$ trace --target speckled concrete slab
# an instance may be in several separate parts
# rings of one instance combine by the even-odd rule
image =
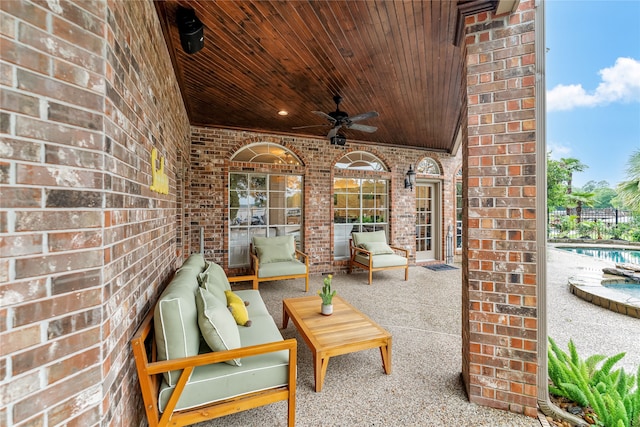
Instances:
[[[334,276],[333,287],[343,297],[391,333],[393,337],[392,375],[384,375],[379,349],[367,350],[331,358],[322,392],[314,392],[312,354],[292,324],[281,332],[285,338],[298,338],[298,377],[296,426],[435,426],[540,427],[540,422],[536,419],[469,403],[464,392],[460,378],[461,364],[461,270],[433,271],[420,267],[412,267],[406,283],[402,271],[390,271],[374,273],[373,285],[368,285],[366,272]],[[322,286],[322,276],[313,276],[310,281],[310,292],[305,295],[303,282],[298,280],[263,283],[259,289],[267,306],[278,326],[282,323],[282,298],[312,295]],[[286,402],[274,404],[199,424],[200,427],[226,426],[286,426]]]
[[[330,426],[521,427],[540,427],[542,422],[535,419],[468,403],[460,381],[461,361],[461,270],[433,271],[420,267],[412,267],[406,283],[400,270],[374,273],[373,285],[368,286],[366,272],[334,276],[333,285],[339,294],[390,332],[393,336],[392,375],[384,375],[379,350],[368,350],[331,358],[322,392],[316,393],[313,388],[312,354],[291,323],[282,333],[285,338],[296,337],[298,342],[297,426]],[[640,333],[640,320],[610,311],[582,300],[569,292],[568,278],[580,274],[600,274],[600,269],[613,264],[549,247],[547,270],[548,332],[564,349],[570,338],[576,343],[580,355],[587,356],[597,353],[611,355],[624,351],[628,353],[617,366],[629,371],[640,365],[640,349],[636,340]],[[286,403],[282,402],[199,424],[200,427],[229,426],[286,426]],[[260,290],[270,312],[280,326],[282,318],[282,298],[314,294],[321,286],[323,277],[313,276],[310,282],[310,293],[305,295],[303,281],[293,280],[261,284]]]

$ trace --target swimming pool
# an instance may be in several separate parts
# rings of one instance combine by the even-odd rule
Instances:
[[[640,284],[626,283],[616,283],[614,284],[604,284],[605,287],[611,289],[619,291],[636,298],[640,299]]]
[[[608,248],[586,247],[556,247],[559,249],[572,252],[579,254],[591,256],[603,260],[618,263],[631,263],[640,265],[640,250],[632,249]]]

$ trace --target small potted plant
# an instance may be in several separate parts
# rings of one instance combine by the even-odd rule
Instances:
[[[319,296],[322,298],[321,313],[324,315],[331,315],[333,311],[332,298],[335,296],[336,292],[335,290],[331,290],[332,275],[330,274],[323,279],[324,284],[321,290],[318,291]]]

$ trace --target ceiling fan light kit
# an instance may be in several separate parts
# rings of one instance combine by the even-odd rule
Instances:
[[[331,145],[335,145],[344,146],[346,143],[346,138],[344,135],[338,134],[330,138]]]

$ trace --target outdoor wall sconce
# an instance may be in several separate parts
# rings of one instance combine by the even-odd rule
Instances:
[[[416,173],[413,168],[411,164],[409,168],[409,169],[406,173],[404,184],[405,189],[409,188],[412,190],[416,180]]]

